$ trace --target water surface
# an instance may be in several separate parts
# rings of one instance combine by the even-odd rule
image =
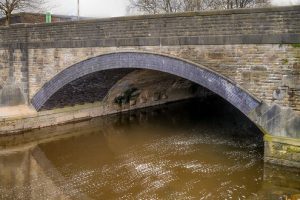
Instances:
[[[194,100],[187,101],[105,117],[98,118],[87,121],[28,132],[18,136],[1,138],[0,163],[0,199],[272,199],[276,199],[299,193],[299,171],[295,170],[289,173],[284,169],[263,165],[263,142],[262,135],[256,127],[244,116],[221,100],[212,99],[205,102]]]

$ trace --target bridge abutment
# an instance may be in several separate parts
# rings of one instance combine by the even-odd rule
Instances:
[[[297,139],[286,137],[279,137],[272,135],[266,134],[264,137],[264,160],[265,162],[274,164],[279,165],[287,166],[291,167],[300,168],[300,143],[299,139]]]
[[[285,108],[280,106],[276,104],[270,106],[263,104],[250,113],[248,117],[260,128],[264,135],[264,161],[268,163],[292,167],[300,168],[300,117],[298,113],[289,108]]]

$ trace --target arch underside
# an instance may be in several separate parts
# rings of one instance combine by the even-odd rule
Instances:
[[[68,84],[80,78],[96,72],[118,69],[122,70],[141,69],[146,69],[164,72],[184,78],[198,84],[208,89],[222,97],[246,115],[260,105],[260,101],[255,98],[232,82],[226,78],[197,64],[192,63],[179,59],[167,56],[155,54],[135,52],[121,52],[117,53],[114,53],[102,55],[80,62],[67,68],[57,75],[43,86],[32,99],[31,104],[39,111],[43,106],[55,93]]]
[[[92,103],[103,100],[111,89],[117,82],[121,80],[126,76],[136,70],[127,68],[125,69],[114,69],[102,71],[95,72],[84,76],[77,79],[69,83],[61,88],[55,93],[45,102],[41,108],[41,110],[50,110],[56,108],[60,108],[70,106],[78,105],[86,103]]]

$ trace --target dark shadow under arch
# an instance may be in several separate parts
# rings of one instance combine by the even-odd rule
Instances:
[[[32,105],[39,111],[49,98],[65,85],[79,78],[92,73],[112,69],[146,69],[155,70],[175,75],[187,79],[200,85],[208,89],[222,97],[246,115],[260,105],[262,103],[257,99],[228,79],[200,65],[183,60],[164,55],[138,52],[117,52],[119,53],[114,53],[97,56],[70,66],[58,74],[42,87],[31,100]]]

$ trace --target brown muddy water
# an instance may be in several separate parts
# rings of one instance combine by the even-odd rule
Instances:
[[[263,159],[263,137],[261,132],[243,115],[220,99],[210,99],[209,101],[191,100],[99,118],[81,122],[37,130],[14,136],[0,138],[0,199],[149,199],[283,199],[295,197],[300,193],[300,172],[296,169],[281,168],[264,164]]]

